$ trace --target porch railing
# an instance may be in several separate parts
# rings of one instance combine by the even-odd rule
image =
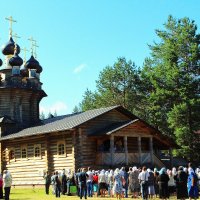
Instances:
[[[112,165],[111,160],[111,156],[110,152],[98,152],[96,158],[96,164],[99,165],[105,165],[109,166]],[[126,164],[125,157],[125,153],[123,152],[119,152],[115,153],[114,152],[113,165],[124,165]],[[139,164],[139,154],[137,153],[128,153],[128,165],[135,164]],[[149,163],[151,162],[150,152],[143,152],[145,153],[141,153],[141,159],[142,163],[140,164]]]

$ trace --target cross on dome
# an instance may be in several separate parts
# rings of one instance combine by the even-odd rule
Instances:
[[[10,25],[9,32],[9,36],[12,37],[12,26],[13,22],[17,22],[18,21],[14,20],[12,16],[4,18],[9,21]]]

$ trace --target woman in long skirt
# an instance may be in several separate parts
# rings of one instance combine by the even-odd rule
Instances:
[[[183,167],[181,165],[178,169],[178,173],[174,176],[174,178],[176,182],[176,187],[177,199],[186,200],[184,199],[188,198],[187,185],[187,180],[188,176],[186,172],[185,172]]]
[[[160,173],[158,177],[159,191],[159,198],[165,200],[168,198],[168,185],[169,177],[166,173],[166,169],[164,168],[163,167],[160,171]]]
[[[123,187],[122,182],[122,177],[120,173],[120,170],[117,168],[114,173],[114,188],[113,186],[114,190],[114,191],[116,195],[117,199],[121,199],[122,195],[121,196]]]
[[[154,175],[152,171],[150,170],[152,169],[147,169],[148,173],[149,173],[148,182],[148,192],[149,198],[153,198],[155,194],[154,181]]]
[[[140,189],[139,178],[138,180],[139,173],[139,169],[138,171],[137,167],[132,167],[134,168],[130,168],[129,171],[129,191],[132,195],[132,198],[137,198],[139,195]]]

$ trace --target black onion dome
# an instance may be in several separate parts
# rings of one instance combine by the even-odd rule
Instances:
[[[1,67],[3,63],[1,59],[0,60],[0,65]]]
[[[39,65],[37,71],[37,73],[41,73],[43,70],[41,66],[42,65]]]
[[[11,36],[9,40],[2,48],[2,53],[5,55],[13,55],[14,54],[15,44],[14,40],[13,40]],[[20,48],[18,44],[17,46],[17,52],[19,55],[20,52]]]
[[[36,69],[37,74],[38,73],[41,73],[42,72],[42,68],[39,63],[34,57],[33,54],[30,59],[26,62],[24,67],[28,69]]]
[[[21,57],[20,58],[16,52],[14,55],[14,56],[9,59],[9,63],[12,67],[15,66],[21,66],[23,63],[23,59]]]

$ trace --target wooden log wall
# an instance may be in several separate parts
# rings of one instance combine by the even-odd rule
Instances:
[[[50,163],[53,163],[53,171],[60,171],[63,169],[69,169],[74,170],[74,165],[73,167],[74,160],[73,162],[72,145],[72,132],[66,132],[68,133],[63,132],[62,134],[58,133],[55,137],[51,137],[49,142],[50,144],[50,151],[51,159]],[[65,154],[63,155],[58,155],[57,152],[57,143],[59,142],[64,142],[65,144]]]
[[[4,141],[3,141],[2,145],[2,149],[5,153],[5,156],[2,162],[2,170],[6,169],[12,174],[13,180],[13,185],[22,185],[29,184],[33,185],[40,184],[44,184],[44,180],[43,178],[44,172],[48,170],[52,174],[55,170],[60,172],[64,169],[70,169],[74,170],[74,156],[72,150],[72,136],[71,132],[59,132],[57,133],[52,133],[47,136],[43,135],[33,137],[29,137]],[[58,155],[57,151],[58,149],[58,142],[65,143],[65,155]],[[41,157],[34,157],[34,145],[41,145]],[[21,147],[26,145],[27,149],[27,158],[21,158]],[[14,150],[15,154],[15,159],[10,159],[9,154],[9,150]]]
[[[8,116],[12,119],[21,123],[28,125],[38,121],[39,119],[39,102],[41,99],[40,91],[35,91],[23,89],[19,89],[15,88],[15,89],[2,88],[1,90],[0,103],[0,116]]]
[[[108,126],[114,122],[125,121],[129,119],[127,116],[123,115],[117,111],[113,110],[101,116],[96,118],[81,126],[81,135],[79,132],[79,137],[76,145],[79,150],[80,155],[78,158],[81,162],[76,161],[76,166],[81,167],[89,167],[87,166],[98,167],[95,163],[96,163],[96,159],[97,147],[98,141],[101,140],[102,142],[103,138],[105,138],[109,139],[109,136],[99,136],[93,137],[87,136]],[[116,138],[118,136],[122,137],[126,135],[128,138],[127,142],[128,148],[128,152],[138,152],[138,144],[137,137],[141,137],[141,148],[142,152],[148,151],[149,149],[149,137],[152,136],[150,130],[144,124],[138,123],[134,123],[120,130],[115,133],[113,133]],[[76,155],[75,158],[77,159]]]
[[[116,122],[131,120],[129,118],[116,110],[112,110],[107,113],[106,112],[103,116],[99,116],[92,120],[91,120],[87,123],[85,123],[83,129],[87,130],[87,134],[89,134],[94,133],[94,132],[102,129]]]
[[[90,167],[96,168],[96,161],[97,145],[97,141],[102,137],[96,137],[96,138],[88,136],[88,135],[104,128],[115,122],[126,121],[130,119],[126,116],[115,110],[113,110],[111,111],[88,122],[80,126],[81,130],[81,134],[79,131],[79,137],[76,142],[76,148],[79,150],[76,150],[76,155],[80,155],[79,157],[75,156],[76,158],[76,168],[87,167],[92,166]]]

